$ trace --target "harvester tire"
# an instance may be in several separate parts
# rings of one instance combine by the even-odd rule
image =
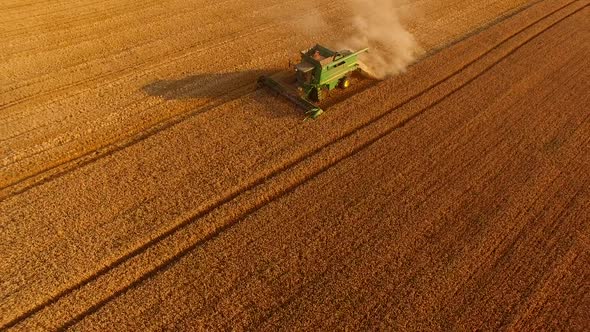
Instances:
[[[344,77],[340,82],[339,86],[340,86],[341,89],[347,89],[350,85],[350,79],[348,77]]]

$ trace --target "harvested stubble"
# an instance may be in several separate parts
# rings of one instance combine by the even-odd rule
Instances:
[[[587,304],[588,225],[590,133],[588,46],[587,1],[554,1],[542,3],[420,62],[402,77],[381,83],[332,108],[327,119],[302,125],[289,107],[261,91],[243,96],[66,175],[3,200],[3,275],[5,324],[19,317],[16,328],[73,326],[82,329],[168,327],[177,329],[290,326],[294,328],[324,328],[346,325],[354,329],[383,326],[404,329],[546,328],[581,329],[589,325],[584,315]],[[260,105],[271,101],[287,110],[280,119]]]

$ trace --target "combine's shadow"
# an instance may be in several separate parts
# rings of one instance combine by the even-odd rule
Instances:
[[[288,109],[273,107],[268,98],[275,98],[274,93],[264,89],[259,92],[253,93],[258,89],[257,82],[258,78],[263,75],[273,75],[286,69],[275,69],[273,70],[261,70],[239,71],[224,73],[210,73],[191,75],[183,78],[171,80],[158,80],[142,87],[142,90],[148,95],[161,98],[165,100],[187,100],[196,99],[207,100],[207,106],[204,106],[203,111],[221,104],[229,102],[249,94],[252,99],[258,104],[262,115],[272,117],[299,116],[303,113],[290,106]]]
[[[178,79],[172,80],[161,80],[155,81],[143,87],[142,90],[150,96],[157,96],[167,100],[177,100],[218,97],[229,93],[238,89],[245,88],[250,85],[254,89],[257,78],[262,75],[268,75],[273,73],[273,71],[254,70],[252,71],[241,71],[225,73],[209,73],[193,75]]]

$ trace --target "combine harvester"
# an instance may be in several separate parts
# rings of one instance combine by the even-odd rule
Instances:
[[[261,76],[258,81],[260,86],[266,86],[277,92],[305,110],[306,114],[310,117],[314,119],[323,113],[323,110],[312,102],[320,102],[323,98],[324,92],[332,90],[338,87],[345,89],[349,87],[351,82],[350,77],[352,73],[360,70],[358,55],[368,51],[368,48],[354,52],[347,50],[336,52],[317,44],[316,46],[307,50],[301,52],[301,62],[295,65],[295,77],[294,84],[286,84],[267,76]]]

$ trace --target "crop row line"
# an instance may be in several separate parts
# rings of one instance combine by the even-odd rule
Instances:
[[[0,104],[0,110],[2,110],[20,103],[43,96],[50,95],[66,90],[73,87],[111,77],[121,76],[113,82],[121,80],[130,74],[135,72],[140,69],[144,72],[159,68],[189,56],[209,50],[250,35],[256,34],[274,27],[281,23],[276,22],[268,23],[259,24],[255,26],[250,26],[246,29],[228,33],[225,39],[212,44],[198,45],[193,45],[166,53],[146,58],[145,60],[132,66],[85,79],[68,84],[47,92],[24,97],[4,104]],[[162,40],[162,38],[151,40],[121,50],[117,53],[110,56],[114,56],[145,45]],[[332,2],[324,3],[320,8],[326,7],[327,13],[339,9],[332,5]],[[78,63],[62,68],[61,70],[72,68],[82,64],[86,65],[90,63],[87,58],[86,61]],[[36,83],[43,82],[38,79],[34,82],[16,87],[18,89],[30,86]],[[104,57],[93,59],[91,62],[97,62],[104,59]],[[154,64],[151,60],[165,59]],[[8,117],[2,117],[1,121]],[[48,74],[44,76],[52,76]],[[176,55],[181,52],[183,53]]]
[[[95,30],[80,35],[76,38],[68,38],[63,44],[45,45],[26,49],[22,49],[16,52],[2,55],[7,58],[16,56],[34,51],[42,47],[46,47],[41,52],[48,52],[78,44],[94,40],[98,36],[104,37],[107,34],[115,31],[120,35],[122,24],[126,29],[138,27],[129,23],[121,22],[102,30],[97,31]],[[76,31],[83,32],[87,25],[95,25],[105,21],[112,20],[116,18],[122,17],[121,21],[124,21],[125,18],[129,18],[129,14],[134,12],[123,7],[123,10],[119,9],[112,11],[117,14],[106,16],[100,19],[89,22],[87,17],[79,19],[67,21],[65,26],[69,33]],[[200,7],[191,6],[192,10],[188,10],[183,8],[174,14],[168,16],[164,13],[156,13],[149,16],[143,16],[141,20],[149,22],[169,20],[179,16],[188,14],[198,10],[201,11],[211,4]],[[53,29],[40,29],[45,34],[54,33],[65,29],[60,25],[52,25]],[[137,9],[142,11],[160,4],[160,2],[153,2],[155,3],[145,5]],[[87,23],[78,25],[73,29],[70,24],[79,21]],[[224,3],[220,1],[215,4],[217,5]],[[101,14],[106,14],[110,12],[101,12]],[[226,2],[231,0],[223,0]],[[28,30],[30,28],[22,28]],[[129,8],[136,8],[134,6]],[[18,37],[21,35],[14,35]]]
[[[442,101],[454,93],[460,90],[482,75],[507,57],[509,56],[526,44],[531,40],[562,21],[576,13],[583,8],[580,8],[579,10],[564,17],[559,21],[545,29],[531,38],[508,54],[501,58],[472,79],[466,82],[446,95],[441,99],[430,105],[416,114],[418,116]],[[397,125],[381,135],[369,141],[366,145],[364,144],[356,151],[354,153],[348,154],[343,158],[343,160],[352,156],[361,150],[375,143],[386,136],[392,133],[394,130],[399,128]],[[279,306],[271,311],[271,313],[261,320],[256,323],[255,326],[260,326],[266,320],[271,318],[273,313],[285,307],[294,300],[295,296],[290,296]],[[501,168],[492,178],[497,178],[502,174],[502,170],[507,167],[508,163],[505,163]],[[310,178],[302,181],[300,185],[308,181],[314,177],[327,170],[329,167],[319,172]],[[494,149],[493,147],[488,151],[483,152],[484,156],[490,154]],[[414,276],[418,275],[418,272],[414,272],[412,276],[407,279],[411,281]],[[521,215],[526,215],[530,209],[530,208],[521,212]],[[278,197],[279,198],[290,193],[288,191]],[[426,199],[425,199],[415,204],[417,205],[422,204]],[[340,163],[340,159],[330,166]],[[560,177],[556,176],[553,180],[552,183]],[[468,164],[472,164],[475,160],[471,160]],[[84,318],[76,320],[77,323]],[[412,116],[408,121],[409,121],[416,116]],[[408,257],[414,257],[411,253]],[[510,231],[505,233],[510,234]],[[535,200],[538,200],[538,196]],[[400,127],[404,125],[403,123]],[[241,218],[242,220],[245,216]]]
[[[222,40],[211,44],[191,46],[163,54],[148,57],[143,61],[130,67],[122,68],[66,84],[52,90],[23,97],[0,106],[0,111],[18,104],[41,97],[49,96],[81,86],[82,87],[92,83],[111,78],[116,78],[111,83],[122,81],[128,77],[132,76],[140,69],[144,72],[153,70],[170,64],[194,54],[201,53],[247,36],[259,33],[272,27],[274,24],[260,24],[258,26],[230,33]],[[161,39],[151,40],[122,49],[118,53],[110,56],[115,56],[154,42],[161,40]],[[104,56],[90,61],[84,61],[62,68],[62,71],[82,65],[86,66],[90,63],[95,63],[104,60]],[[29,82],[13,89],[22,89],[44,81],[40,78],[36,78],[33,82]],[[16,115],[13,113],[8,113],[8,115],[0,119],[2,121]],[[76,96],[84,92],[84,89],[68,96],[69,97]],[[154,64],[151,60],[165,59]],[[47,74],[42,77],[49,77],[55,74]],[[182,54],[173,56],[178,53]]]
[[[220,101],[213,101],[201,106],[197,109],[182,113],[160,120],[149,128],[132,136],[119,141],[111,142],[101,147],[73,157],[31,174],[22,177],[18,180],[0,187],[0,203],[6,199],[69,173],[79,167],[107,156],[148,138],[193,116],[215,108],[233,99],[224,98]],[[164,66],[198,52],[203,52],[241,38],[248,35],[252,35],[271,28],[276,24],[261,24],[258,28],[245,33],[241,31],[230,38],[221,42],[198,49],[144,68],[144,71]],[[133,71],[143,66],[139,65],[130,70],[123,69],[103,75],[74,83],[45,94],[49,95],[56,91],[66,90],[72,87],[95,81],[99,79],[114,76],[122,72],[126,73],[117,80],[122,80],[127,76],[133,75]],[[249,87],[253,87],[255,83],[244,83],[227,93],[235,98],[240,97],[231,93]],[[82,90],[70,96],[81,94]],[[32,96],[24,99],[31,99],[35,97]],[[249,94],[247,90],[243,95]],[[5,105],[2,109],[11,105]]]
[[[365,149],[406,124],[463,88],[488,71],[504,59],[512,54],[533,39],[573,14],[577,11],[566,16],[529,38],[523,43],[500,58],[474,77],[447,93],[434,103],[428,106],[386,130],[382,133],[352,149],[352,150],[337,158],[329,161],[318,169],[271,195],[266,199],[247,209],[228,223],[223,225],[202,239],[189,246],[150,271],[134,282],[94,305],[64,324],[64,328],[70,327],[98,310],[107,303],[132,289],[170,267],[187,254],[207,242],[216,238],[249,215],[271,202],[292,192],[300,186],[328,170],[335,165]],[[282,173],[293,168],[304,161],[317,155],[323,150],[343,141],[357,132],[370,126],[385,116],[380,116],[360,128],[356,128],[347,134],[303,156],[293,163],[284,166],[279,170],[239,192],[218,203],[211,209],[205,210],[174,228],[171,236],[182,228],[209,214],[212,210],[236,198],[246,191],[252,191],[277,177]],[[385,112],[388,114],[416,98],[412,98]],[[453,76],[462,71],[465,67],[449,76]],[[436,83],[431,89],[438,85]],[[439,84],[445,81],[444,78]]]
[[[132,251],[97,272],[24,313],[5,324],[2,328],[11,327],[27,319],[73,292],[105,275],[131,258],[137,257],[154,245],[178,233],[189,225],[227,203],[237,198],[245,192],[254,191],[291,169],[318,155],[323,151],[340,143],[346,143],[347,139],[378,122],[387,115],[410,102],[419,98],[464,70],[521,32],[577,1],[575,0],[546,15],[509,36],[482,54],[447,76],[427,88],[405,100],[393,108],[359,126],[350,130],[338,138],[299,157],[294,161],[280,167],[267,176],[262,177],[243,188],[220,200]],[[219,227],[200,240],[190,245],[176,254],[155,267],[130,284],[123,287],[114,293],[94,305],[64,324],[63,328],[69,327],[95,312],[110,301],[136,287],[144,281],[167,269],[191,251],[209,241],[214,239],[246,217],[271,202],[293,191],[304,183],[314,178],[344,160],[349,158],[405,125],[428,110],[435,106],[485,73],[504,59],[544,32],[587,6],[584,6],[558,20],[527,39],[470,79],[449,91],[436,101],[385,130],[374,137],[361,143],[344,154],[331,160],[302,178],[270,195],[260,202],[250,207],[227,223]]]
[[[134,8],[141,9],[155,5],[158,1],[152,1],[152,4],[146,4],[146,6],[139,6],[127,3],[116,5],[104,11],[93,11],[82,14],[78,14],[74,20],[64,20],[70,17],[60,20],[53,20],[49,22],[15,29],[6,31],[5,38],[18,37],[22,35],[21,30],[25,30],[30,33],[35,32],[47,33],[60,30],[62,26],[74,23],[81,22],[88,23],[90,19],[101,14],[122,13]],[[59,10],[52,10],[51,8],[43,7],[41,14],[35,15],[28,15],[27,20],[39,19],[45,16],[49,13],[54,14],[58,14],[62,12],[67,12],[69,13],[75,10],[93,6],[102,3],[108,3],[109,1],[103,0],[91,4],[87,3],[75,6],[67,6]],[[18,18],[11,20],[5,20],[4,23],[18,22],[22,22],[22,18]]]

